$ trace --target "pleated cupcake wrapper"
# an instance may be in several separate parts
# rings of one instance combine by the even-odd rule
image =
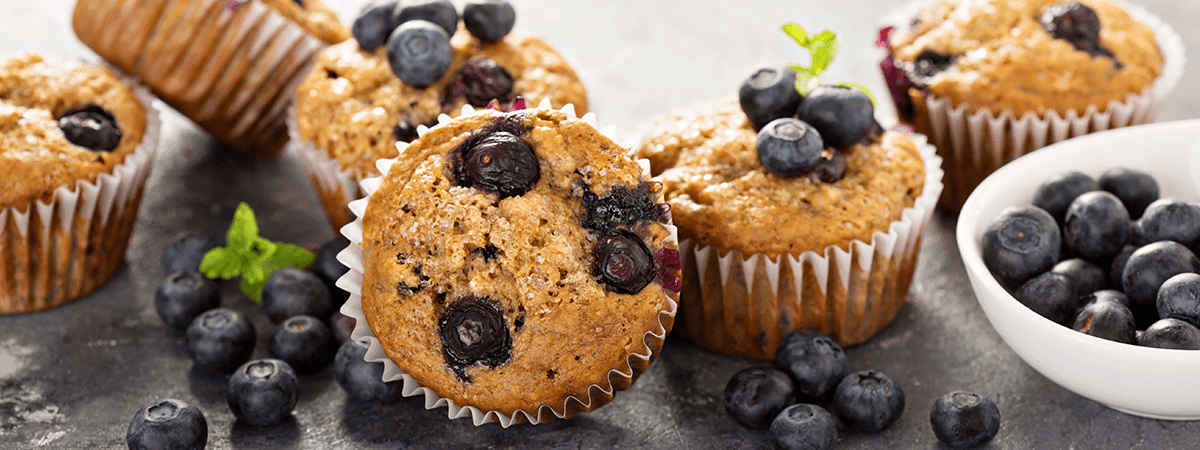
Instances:
[[[137,86],[134,91],[146,114],[146,128],[140,144],[112,172],[100,174],[94,182],[85,180],[57,188],[49,201],[37,200],[22,207],[10,206],[0,210],[0,257],[4,262],[0,268],[0,314],[37,311],[57,306],[86,295],[106,282],[121,265],[142,197],[144,185],[152,168],[160,133],[160,123],[157,110],[152,106],[152,96],[145,87]]]
[[[297,156],[309,177],[313,187],[326,212],[328,218],[333,228],[338,229],[352,221],[351,213],[347,206],[350,201],[363,197],[358,185],[367,176],[356,171],[342,169],[339,161],[331,157],[328,151],[318,147],[314,143],[303,138],[299,133],[295,104],[287,109],[289,138],[288,146]],[[396,154],[387,156],[399,156],[398,148]]]
[[[507,415],[499,411],[483,410],[473,406],[457,404],[454,400],[441,397],[431,389],[422,386],[389,359],[379,341],[370,328],[362,310],[361,286],[363,273],[361,220],[371,196],[379,187],[395,159],[380,159],[375,165],[383,176],[367,178],[360,183],[365,196],[350,203],[349,208],[357,218],[340,230],[352,243],[338,255],[338,259],[350,269],[336,284],[351,295],[340,311],[355,320],[355,327],[350,336],[354,339],[366,338],[370,344],[364,360],[385,363],[383,380],[403,382],[403,396],[424,395],[426,410],[446,406],[449,419],[470,418],[476,426],[491,422],[498,422],[505,428],[518,423],[537,424],[558,419],[570,418],[579,413],[593,410],[611,401],[619,390],[628,389],[640,374],[646,371],[657,356],[667,335],[671,330],[678,308],[678,302],[666,294],[667,308],[659,313],[659,327],[644,333],[642,350],[628,355],[626,367],[608,371],[608,385],[591,385],[586,391],[570,396],[559,406],[544,405],[532,411],[519,410]],[[665,248],[678,246],[677,229],[672,225],[664,225],[670,234],[663,242]],[[595,127],[597,123],[595,113],[589,113],[580,118]],[[435,128],[453,120],[447,115],[441,114]],[[647,177],[650,169],[648,160],[638,160]],[[574,106],[569,104],[560,110],[574,117]],[[550,101],[544,100],[535,109],[551,109]],[[614,127],[606,127],[600,131],[607,136],[613,136]],[[462,117],[476,111],[468,105],[463,107]],[[419,125],[417,134],[424,135],[429,129]],[[398,143],[398,148],[403,149],[408,144]]]
[[[684,272],[679,331],[703,347],[724,354],[770,360],[783,337],[791,331],[806,329],[821,331],[843,346],[860,343],[884,328],[895,316],[905,302],[919,253],[921,240],[943,188],[942,160],[923,135],[912,135],[923,158],[926,173],[924,188],[912,206],[902,210],[901,218],[889,224],[887,231],[875,231],[869,243],[853,239],[845,249],[836,245],[827,246],[822,252],[811,251],[773,256],[759,253],[751,254],[699,244],[684,235],[680,248]]]
[[[1090,106],[1084,111],[1048,111],[1043,118],[1029,112],[1019,117],[1012,110],[994,111],[986,107],[972,113],[968,105],[954,105],[950,99],[942,98],[914,89],[910,90],[914,113],[913,125],[917,132],[926,134],[945,160],[944,166],[947,173],[946,190],[938,205],[954,211],[959,210],[971,192],[988,175],[1003,165],[1036,149],[1070,138],[1098,131],[1153,122],[1164,99],[1176,86],[1182,76],[1186,60],[1181,37],[1171,26],[1141,7],[1118,1],[1127,9],[1132,17],[1152,28],[1164,59],[1162,71],[1154,83],[1138,94],[1129,96],[1123,101],[1109,101],[1103,113],[1095,106]],[[890,16],[889,24],[904,24],[916,11],[917,3]]]
[[[283,149],[287,139],[286,109],[299,85],[325,44],[302,28],[258,2],[241,2],[225,0],[154,0],[149,2],[125,0],[78,0],[74,19],[77,35],[101,56],[140,78],[164,101],[208,131],[219,141],[252,157],[265,158],[274,156]]]

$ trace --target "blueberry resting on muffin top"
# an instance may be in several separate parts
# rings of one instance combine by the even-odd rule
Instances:
[[[1065,40],[1073,45],[1076,49],[1089,53],[1092,57],[1101,56],[1114,59],[1114,64],[1120,67],[1120,63],[1115,60],[1112,52],[1099,45],[1100,21],[1094,10],[1077,2],[1062,2],[1050,6],[1039,19],[1044,29],[1055,38]]]
[[[511,358],[512,340],[500,303],[487,297],[466,296],[455,301],[446,307],[439,324],[439,329],[443,344],[443,351],[446,361],[461,381],[471,382],[465,368],[476,364],[494,368],[501,366]]]
[[[58,120],[58,125],[64,134],[67,140],[76,145],[96,151],[110,151],[118,145],[122,136],[122,131],[115,118],[111,113],[96,105],[90,105],[68,113]]]
[[[476,107],[486,107],[493,99],[506,104],[516,99],[513,90],[514,79],[511,74],[491,58],[481,57],[470,60],[453,77],[450,82],[446,85],[442,94],[442,105],[448,105],[458,98],[465,97],[469,104]]]
[[[603,236],[599,238],[594,249],[597,274],[609,290],[624,294],[635,294],[639,292],[654,279],[654,259],[640,237],[625,231],[613,235]]]
[[[540,177],[540,164],[531,147],[519,137],[526,132],[520,122],[522,115],[518,112],[508,114],[481,131],[469,137],[448,156],[450,168],[460,186],[471,187],[499,195],[502,198],[520,195],[532,189]]]

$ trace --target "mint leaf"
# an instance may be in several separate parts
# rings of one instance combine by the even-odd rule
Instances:
[[[200,265],[200,270],[206,277],[214,279],[227,279],[235,277],[240,273],[244,263],[242,255],[238,252],[224,247],[217,247],[206,252]]]
[[[795,40],[797,44],[804,48],[807,48],[809,44],[809,38],[807,32],[800,25],[792,23],[788,23],[782,26],[783,31]]]
[[[262,304],[262,292],[267,278],[257,279],[253,279],[243,276],[239,284],[240,290],[249,298],[257,304]]]
[[[816,86],[816,82],[818,79],[819,71],[815,71],[810,68],[797,65],[789,65],[797,74],[795,86],[797,91],[802,95],[806,95]]]
[[[828,31],[824,31],[813,38],[808,48],[810,51],[814,71],[818,74],[828,68],[833,59],[836,54],[838,47],[834,33]]]
[[[271,259],[283,267],[288,267],[302,269],[309,266],[315,259],[315,255],[311,252],[299,246],[281,243],[276,246],[275,253],[272,255]]]
[[[807,95],[819,82],[820,74],[830,66],[838,50],[838,45],[836,34],[830,31],[826,30],[811,36],[799,24],[789,23],[782,26],[784,32],[810,53],[811,67],[797,64],[791,64],[787,66],[797,72],[796,89],[801,95]],[[839,85],[857,88],[865,92],[874,104],[875,99],[863,85],[849,83],[840,83]]]
[[[258,236],[259,229],[252,209],[244,202],[239,204],[229,228],[226,246],[214,248],[205,254],[201,264],[201,271],[209,278],[229,279],[240,276],[240,288],[245,295],[256,303],[262,303],[262,289],[266,281],[276,270],[286,267],[302,269],[310,265],[315,258],[314,254],[303,248],[292,244],[277,243]]]
[[[252,247],[258,238],[258,229],[255,216],[252,210],[246,203],[242,202],[238,206],[236,210],[227,235],[227,247],[247,251],[252,251]]]

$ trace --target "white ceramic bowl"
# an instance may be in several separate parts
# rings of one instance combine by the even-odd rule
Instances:
[[[985,179],[971,194],[962,209],[957,224],[957,243],[975,294],[990,322],[1007,344],[1027,363],[1049,379],[1078,394],[1123,412],[1150,418],[1176,420],[1200,420],[1200,351],[1156,349],[1118,343],[1083,334],[1057,324],[1028,309],[1002,288],[984,265],[981,255],[981,235],[1002,209],[1010,205],[1030,203],[1037,186],[1051,175],[1069,170],[1077,170],[1095,177],[1111,168],[1124,167],[1150,172],[1159,183],[1161,195],[1200,200],[1200,119],[1144,125],[1100,132],[1070,139],[1035,151],[1004,166]]]

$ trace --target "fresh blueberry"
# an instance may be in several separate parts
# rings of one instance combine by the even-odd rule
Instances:
[[[818,401],[828,399],[838,384],[849,372],[849,362],[842,348],[826,335],[814,330],[797,330],[788,334],[777,348],[774,358],[775,366],[789,375],[795,387],[797,398],[801,401]]]
[[[797,73],[792,69],[783,65],[783,67],[765,67],[757,69],[752,75],[742,82],[738,92],[739,102],[742,110],[756,129],[760,129],[765,125],[779,118],[792,117],[801,103],[801,96],[795,86]]]
[[[515,11],[509,0],[470,0],[463,6],[462,21],[467,30],[473,35],[484,41],[494,42],[503,39],[513,28],[515,21]]]
[[[1165,240],[1174,241],[1192,248],[1200,241],[1200,202],[1174,198],[1162,198],[1151,203],[1147,206],[1142,216],[1133,224],[1134,245],[1142,245]]]
[[[899,418],[905,408],[905,396],[900,386],[884,373],[872,370],[865,370],[848,374],[837,386],[834,396],[833,410],[836,415],[847,429],[858,432],[873,433],[884,430]]]
[[[1130,308],[1134,313],[1140,328],[1147,326],[1158,319],[1157,303],[1158,291],[1166,280],[1180,273],[1200,272],[1200,261],[1193,252],[1181,244],[1171,241],[1159,241],[1142,247],[1131,254],[1122,275],[1122,286],[1130,301]]]
[[[330,319],[330,330],[335,342],[340,345],[342,343],[350,339],[351,335],[356,323],[356,319],[338,312],[333,314]]]
[[[1070,279],[1075,289],[1075,297],[1084,297],[1096,291],[1107,288],[1107,275],[1104,269],[1097,265],[1081,258],[1072,258],[1058,262],[1050,271],[1064,275]]]
[[[762,166],[770,173],[783,177],[798,177],[809,173],[819,164],[823,145],[821,135],[807,123],[793,118],[779,118],[762,127],[757,136],[756,149],[758,158]]]
[[[1080,195],[1071,203],[1066,212],[1062,233],[1064,243],[1076,253],[1087,259],[1096,260],[1106,260],[1115,256],[1130,239],[1130,217],[1124,206],[1116,196],[1106,191],[1091,191]]]
[[[209,236],[189,233],[182,236],[168,243],[163,252],[161,259],[162,270],[164,275],[170,274],[182,270],[198,271],[204,256],[208,251],[220,245],[217,240]]]
[[[1098,302],[1113,302],[1118,303],[1128,308],[1130,305],[1128,297],[1121,291],[1110,289],[1104,289],[1095,291],[1085,296],[1080,299],[1080,309],[1090,304]]]
[[[1051,269],[1058,260],[1061,242],[1059,227],[1050,214],[1040,208],[1029,205],[1015,205],[1004,208],[982,235],[982,256],[987,267],[1000,283],[1009,289],[1016,288],[1035,276]]]
[[[522,195],[533,188],[541,176],[540,163],[532,148],[518,136],[506,131],[498,131],[465,141],[461,149],[462,163],[454,166],[456,178],[460,186],[469,187],[496,194],[503,198]]]
[[[594,272],[607,289],[624,294],[636,294],[653,280],[655,264],[653,256],[639,237],[627,231],[623,231],[616,234],[602,236],[598,238],[593,251],[595,266]]]
[[[751,367],[740,371],[727,382],[723,395],[725,411],[736,421],[746,428],[765,430],[769,429],[775,417],[789,405],[793,404],[795,399],[793,383],[787,374],[773,367]]]
[[[834,85],[819,85],[804,96],[797,110],[797,118],[811,125],[823,139],[824,146],[840,150],[855,145],[868,136],[875,124],[873,103],[864,91],[856,88]]]
[[[321,320],[313,316],[300,315],[290,317],[281,324],[275,328],[269,343],[269,352],[272,357],[285,361],[299,374],[304,375],[318,372],[326,366],[334,356],[333,338],[329,329]]]
[[[110,151],[118,145],[122,136],[122,131],[114,116],[104,109],[96,105],[90,105],[68,113],[58,119],[58,126],[68,141],[78,146],[97,151]]]
[[[1138,344],[1142,346],[1169,349],[1200,350],[1200,329],[1189,323],[1175,318],[1165,318],[1155,322],[1139,335]]]
[[[1082,308],[1075,318],[1072,329],[1085,334],[1127,344],[1134,344],[1136,328],[1134,315],[1126,306],[1117,301],[1102,301],[1091,301]]]
[[[459,20],[458,12],[449,0],[407,0],[400,5],[399,16],[399,25],[416,20],[424,20],[438,25],[450,37],[456,32]]]
[[[1147,173],[1136,170],[1124,168],[1117,168],[1105,172],[1098,178],[1098,184],[1101,189],[1112,193],[1122,200],[1132,219],[1139,219],[1148,205],[1159,198],[1159,187],[1154,177]]]
[[[1032,204],[1048,212],[1058,224],[1063,224],[1067,210],[1076,197],[1090,191],[1099,190],[1099,185],[1092,177],[1077,171],[1070,171],[1057,174],[1044,181],[1035,191]]]
[[[179,399],[162,399],[145,406],[135,414],[126,432],[126,442],[130,450],[156,450],[160,449],[199,450],[206,448],[208,434],[208,425],[203,413],[195,406]]]
[[[502,307],[498,301],[486,297],[466,296],[455,301],[446,307],[439,322],[439,335],[442,340],[442,347],[444,359],[460,380],[469,382],[470,378],[466,372],[467,367],[474,365],[481,365],[492,368],[500,367],[510,360],[512,352],[512,339]]]
[[[205,311],[219,307],[221,300],[219,289],[216,282],[193,270],[182,270],[168,275],[157,289],[154,298],[154,306],[157,313],[164,323],[173,328],[181,331],[186,330],[193,319]]]
[[[255,346],[256,334],[254,326],[248,319],[231,309],[221,307],[209,310],[194,318],[185,333],[186,347],[196,369],[214,372],[229,373],[249,359]]]
[[[514,80],[511,74],[494,60],[486,57],[479,57],[470,60],[456,73],[445,87],[443,94],[443,104],[450,104],[453,99],[460,97],[465,97],[468,103],[477,107],[484,107],[494,100],[505,103],[510,103],[516,98],[513,90]]]
[[[336,255],[349,245],[349,239],[340,236],[320,246],[312,265],[312,272],[323,282],[330,293],[333,301],[334,309],[339,308],[349,298],[349,292],[336,286],[336,281],[350,269],[338,260]]]
[[[1122,249],[1112,260],[1109,266],[1108,279],[1108,285],[1114,289],[1120,290],[1124,289],[1122,278],[1125,266],[1132,253],[1141,247],[1130,244],[1126,244]]]
[[[226,392],[226,400],[230,410],[237,419],[247,424],[258,427],[264,427],[278,424],[290,416],[298,400],[299,383],[296,374],[286,362],[276,359],[259,359],[246,362],[235,371],[229,381]]]
[[[387,1],[376,0],[366,5],[353,22],[351,29],[352,34],[362,48],[368,51],[373,51],[386,43],[390,34],[399,24],[399,2],[395,0]]]
[[[1200,328],[1200,274],[1194,273],[1180,273],[1169,278],[1163,283],[1158,291],[1156,304],[1159,318],[1173,318],[1185,321]]]
[[[1013,295],[1020,302],[1038,314],[1059,324],[1068,325],[1074,317],[1079,300],[1074,286],[1070,279],[1064,275],[1051,272],[1045,272],[1029,280],[1018,288]]]
[[[264,284],[262,296],[262,307],[267,316],[275,323],[281,323],[289,317],[299,315],[308,315],[320,318],[327,318],[334,310],[334,304],[329,290],[318,276],[303,270],[291,268],[282,268],[273,273]]]
[[[411,20],[398,26],[389,37],[387,43],[387,57],[393,73],[404,82],[418,88],[425,88],[434,83],[446,73],[453,57],[453,50],[450,44],[448,33],[439,26],[426,20]]]
[[[838,439],[837,427],[832,415],[822,407],[811,404],[796,404],[787,407],[775,417],[770,426],[769,431],[775,448],[783,450],[830,450],[834,448]]]
[[[952,448],[965,448],[976,447],[992,440],[999,430],[1001,418],[998,408],[990,398],[979,394],[963,391],[952,391],[935,400],[930,412],[930,419],[932,430],[939,441]]]
[[[403,383],[399,380],[383,382],[384,363],[377,361],[369,362],[364,359],[369,346],[366,339],[350,339],[342,343],[334,359],[334,371],[336,380],[349,397],[355,400],[365,402],[392,403],[401,398]]]

